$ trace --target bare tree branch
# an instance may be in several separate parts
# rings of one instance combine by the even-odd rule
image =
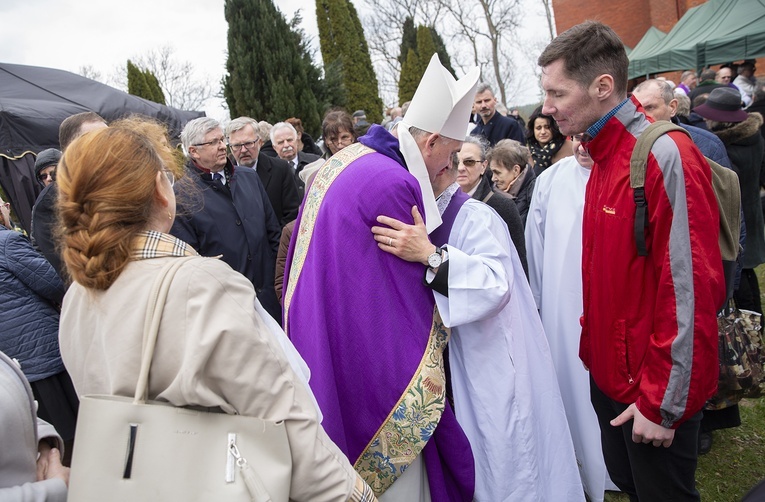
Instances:
[[[216,95],[217,88],[208,76],[197,77],[193,64],[188,61],[181,61],[176,58],[174,49],[169,44],[130,59],[143,70],[148,69],[157,77],[166,99],[167,105],[184,110],[198,110],[202,109],[206,101]],[[123,66],[117,72],[113,80],[118,86],[127,87],[121,83],[125,80],[125,70]]]

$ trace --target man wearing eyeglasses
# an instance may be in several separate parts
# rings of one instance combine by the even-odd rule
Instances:
[[[230,121],[226,128],[226,134],[232,154],[238,166],[249,167],[257,171],[281,227],[285,225],[296,218],[302,198],[298,185],[292,170],[286,161],[266,155],[260,151],[262,140],[258,132],[258,124],[254,119],[247,117],[240,117]]]
[[[62,154],[58,149],[52,148],[41,151],[38,155],[35,164],[35,173],[38,181],[43,187],[46,187],[52,183],[54,179],[54,172]]]
[[[222,127],[217,120],[207,117],[201,117],[188,122],[181,134],[181,140],[187,156],[186,175],[199,190],[203,201],[199,203],[193,199],[184,207],[183,191],[179,192],[177,216],[170,233],[190,245],[203,256],[219,256],[224,261],[251,281],[256,291],[258,299],[264,308],[279,323],[281,319],[281,310],[274,288],[275,263],[281,229],[262,183],[255,172],[249,168],[234,166],[227,157],[227,146]]]

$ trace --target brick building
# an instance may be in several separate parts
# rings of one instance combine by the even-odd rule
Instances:
[[[626,45],[632,49],[639,42],[649,27],[654,26],[664,32],[668,33],[689,9],[707,2],[704,0],[552,0],[557,33],[561,33],[567,29],[586,20],[597,20],[612,27]],[[765,58],[759,58],[757,62],[757,76],[762,77],[765,73]],[[677,82],[681,72],[670,72],[662,75]]]

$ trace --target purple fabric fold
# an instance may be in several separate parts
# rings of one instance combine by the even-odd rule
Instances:
[[[411,209],[415,204],[424,215],[422,199],[417,181],[402,164],[396,138],[382,128],[372,127],[362,143],[379,151],[364,156],[351,163],[329,187],[317,215],[311,241],[303,264],[293,264],[295,242],[300,233],[305,206],[301,210],[288,254],[285,291],[291,267],[302,266],[286,316],[288,335],[311,369],[310,384],[324,415],[323,427],[353,464],[391,413],[418,368],[426,348],[433,319],[434,301],[432,291],[421,283],[425,269],[422,264],[405,262],[379,248],[371,232],[379,214],[412,223]],[[466,473],[464,466],[449,474],[450,460],[437,454],[430,459],[441,471],[446,464],[447,476],[435,476],[430,485],[452,479],[451,486],[436,486],[436,491],[457,492],[469,491],[472,499],[473,472]],[[452,434],[458,464],[464,464],[465,452],[469,452],[469,443],[457,425],[458,435],[450,425],[443,430]]]

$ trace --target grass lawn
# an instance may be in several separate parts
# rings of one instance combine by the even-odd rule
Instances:
[[[765,398],[750,400],[741,400],[740,407],[742,426],[735,428],[715,431],[713,447],[709,454],[700,456],[696,476],[697,486],[703,502],[739,502],[744,495],[765,476]],[[756,268],[759,279],[762,301],[765,306],[765,265]],[[609,492],[604,499],[608,502],[620,502],[630,500],[623,494]]]

